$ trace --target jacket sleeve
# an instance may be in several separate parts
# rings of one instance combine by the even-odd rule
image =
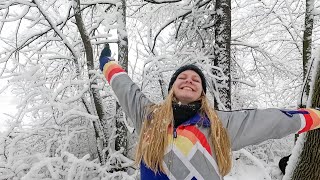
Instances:
[[[302,133],[310,130],[315,129],[320,127],[320,111],[313,109],[285,110],[283,110],[272,108],[267,109],[258,109],[235,111],[217,111],[218,116],[226,128],[229,134],[231,140],[232,150],[238,150],[246,146],[260,143],[268,139],[278,139],[286,136],[293,133]]]
[[[116,62],[112,61],[104,65],[103,73],[107,80],[111,86],[117,98],[119,103],[125,112],[133,122],[136,130],[140,132],[143,120],[148,107],[149,107],[153,104],[141,91],[138,86],[134,83],[123,69]]]

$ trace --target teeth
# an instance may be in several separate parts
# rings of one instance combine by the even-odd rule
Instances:
[[[189,87],[185,87],[182,89],[187,90],[193,90]]]

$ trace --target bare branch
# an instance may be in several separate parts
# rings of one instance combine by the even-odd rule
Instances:
[[[48,15],[40,5],[41,4],[37,1],[39,0],[34,0],[34,1],[37,6],[39,10],[42,14],[44,17],[48,22],[54,30],[59,36],[69,50],[73,56],[74,58],[74,63],[77,65],[75,66],[79,66],[77,60],[78,56],[75,50],[71,45],[68,40],[63,34],[57,27],[56,25],[51,19]],[[80,67],[76,68],[78,69]]]
[[[151,52],[154,52],[154,50],[157,38],[162,31],[168,26],[172,23],[176,21],[177,19],[182,18],[190,14],[191,12],[192,14],[193,9],[189,9],[187,10],[182,12],[175,17],[170,19],[171,20],[169,20],[159,29],[154,38],[154,42],[152,48],[151,47]],[[211,2],[211,0],[207,0],[205,1],[200,3],[198,8],[200,8],[206,5],[210,2]]]

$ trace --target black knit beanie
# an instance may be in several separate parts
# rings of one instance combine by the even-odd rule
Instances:
[[[204,75],[200,69],[196,66],[192,64],[188,64],[190,65],[185,65],[176,70],[174,74],[172,75],[169,85],[168,90],[169,92],[171,88],[179,74],[183,72],[184,71],[188,70],[192,70],[197,73],[200,77],[201,78],[202,86],[204,93],[206,93],[206,80]]]

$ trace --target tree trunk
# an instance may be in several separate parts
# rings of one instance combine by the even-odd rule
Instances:
[[[314,4],[314,0],[306,0],[306,5],[305,24],[305,28],[303,36],[303,77],[304,79],[308,78],[306,82],[308,82],[309,78],[307,74],[308,72],[308,64],[312,63],[311,62],[312,50],[312,37],[313,25],[314,17],[312,13]],[[309,83],[306,83],[305,87],[305,91],[303,92],[307,97],[309,94],[310,88]],[[306,103],[305,105],[302,101],[302,106],[304,106],[305,108]]]
[[[318,62],[317,69],[317,75],[316,75],[313,89],[312,100],[312,107],[316,107],[320,108],[320,62]],[[318,142],[320,142],[319,140]]]
[[[215,34],[215,38],[214,53],[215,57],[214,61],[214,65],[221,68],[226,78],[222,81],[218,80],[219,87],[216,87],[216,89],[219,93],[219,97],[221,102],[225,107],[227,109],[231,110],[231,76],[230,72],[231,60],[230,50],[231,32],[231,0],[216,0],[216,4],[215,9],[216,13]],[[218,104],[215,99],[215,108],[218,108]]]
[[[161,73],[160,71],[160,76],[159,83],[161,91],[162,99],[164,100],[167,94],[167,89],[166,89],[164,84],[165,84],[163,79],[164,79],[162,74]]]
[[[305,80],[308,69],[307,70],[308,66],[307,67],[308,62],[310,63],[311,58],[312,54],[311,53],[312,43],[312,39],[313,21],[313,15],[312,13],[314,4],[314,0],[306,0],[306,5],[305,24],[305,28],[303,36],[303,72],[304,78]]]
[[[320,165],[319,167],[320,161],[320,151],[319,153],[320,145],[320,129],[316,129],[307,133],[306,138],[303,149],[299,157],[299,160],[294,171],[293,170],[292,180],[300,180],[304,179],[309,180],[319,180],[320,178]]]
[[[297,164],[293,171],[292,180],[299,180],[303,179],[318,180],[320,179],[320,150],[319,152],[320,146],[320,129],[316,129],[307,133],[305,137],[305,142]],[[313,17],[312,12],[314,4],[314,0],[306,0],[306,4],[305,27],[303,45],[303,58],[304,78],[310,78],[307,74],[308,69],[307,64],[311,62],[312,28],[313,30]],[[316,69],[317,72],[316,76],[314,79],[314,85],[312,91],[312,100],[311,107],[320,107],[320,63]],[[306,88],[306,94],[309,94],[309,87]]]
[[[118,49],[118,53],[119,51],[118,57],[119,63],[126,72],[128,72],[128,41],[126,27],[126,2],[125,0],[121,0],[121,6],[119,6],[119,10],[117,11],[121,13],[121,19],[118,20],[119,25],[120,23],[120,28],[117,32],[119,40]],[[127,130],[126,126],[124,122],[123,112],[119,104],[117,102],[116,111],[117,112],[116,119],[116,129],[117,127],[116,134],[117,136],[115,142],[115,150],[119,150],[123,148],[124,152],[123,153],[125,156],[127,153]]]
[[[104,153],[104,149],[108,143],[107,144],[107,140],[106,136],[103,131],[103,125],[102,121],[106,120],[104,110],[100,95],[99,90],[95,88],[91,88],[93,84],[94,85],[98,83],[94,80],[90,85],[90,93],[91,102],[93,102],[91,106],[94,108],[87,107],[89,106],[85,107],[89,110],[89,109],[93,110],[93,112],[88,112],[97,115],[98,115],[99,119],[98,121],[93,121],[93,127],[94,127],[97,144],[97,148],[99,160],[101,164],[104,164],[106,160],[106,154]],[[76,24],[80,33],[84,46],[85,50],[87,66],[89,71],[94,69],[93,52],[89,37],[87,33],[81,16],[80,5],[80,0],[75,0],[76,6],[74,6]],[[92,75],[91,73],[87,73],[89,74],[89,79],[91,79]],[[83,100],[86,106],[87,105],[85,101],[83,98]]]
[[[320,129],[316,129],[311,131],[306,134],[304,146],[301,153],[299,157],[299,160],[293,172],[292,179],[293,180],[299,180],[303,179],[318,180],[320,179],[320,165],[319,167],[320,161]],[[319,62],[317,69],[317,74],[315,80],[314,87],[313,85],[312,107],[320,107],[320,64]]]

